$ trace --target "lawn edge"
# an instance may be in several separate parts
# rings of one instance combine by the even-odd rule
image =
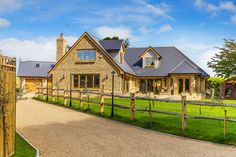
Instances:
[[[134,128],[141,129],[145,131],[147,131],[159,134],[182,139],[194,141],[208,144],[212,144],[225,147],[229,147],[236,148],[236,145],[225,144],[221,143],[214,142],[203,140],[201,140],[193,138],[171,134],[166,133],[157,131],[155,130],[149,129],[134,125],[127,123],[126,123],[112,119],[113,118],[107,118],[100,116],[98,116],[92,113],[86,112],[85,112],[71,108],[67,106],[64,106],[48,102],[39,100],[32,98],[30,99],[37,101],[56,106],[60,107],[77,112],[84,114],[86,114],[92,116],[96,118],[101,118],[105,120],[110,121],[114,123],[117,123],[123,125],[129,126]]]
[[[39,149],[35,146],[28,140],[17,130],[15,131],[29,144],[36,150],[36,156],[34,157],[40,157],[40,153]]]

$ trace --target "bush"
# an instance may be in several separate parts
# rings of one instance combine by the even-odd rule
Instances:
[[[207,81],[207,89],[220,89],[221,82],[222,83],[225,79],[224,78],[216,77],[210,77]]]

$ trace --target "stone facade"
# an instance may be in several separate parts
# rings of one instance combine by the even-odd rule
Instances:
[[[72,52],[69,53],[52,73],[53,77],[53,88],[68,88],[69,90],[70,84],[70,75],[77,74],[100,74],[100,89],[103,85],[104,87],[105,92],[110,92],[112,87],[112,77],[111,72],[114,70],[116,73],[114,79],[114,87],[115,93],[120,94],[121,94],[121,78],[120,71],[116,68],[114,66],[101,51],[89,38],[85,36],[85,37],[80,40],[75,46],[72,51]],[[94,49],[96,52],[96,58],[95,62],[80,62],[82,63],[77,62],[77,53],[79,49]],[[72,89],[78,89],[76,88],[72,87],[74,88]]]

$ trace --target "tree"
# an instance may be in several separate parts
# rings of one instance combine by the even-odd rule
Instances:
[[[213,70],[216,74],[216,76],[227,78],[234,77],[236,76],[236,43],[234,40],[230,39],[224,39],[224,46],[221,48],[217,47],[218,50],[219,48],[219,53],[216,53],[214,57],[207,63],[209,65],[207,66],[213,69]]]
[[[130,46],[130,42],[128,38],[125,40],[125,46],[126,48]]]
[[[118,36],[115,36],[111,37],[106,37],[102,40],[119,40],[119,37]]]

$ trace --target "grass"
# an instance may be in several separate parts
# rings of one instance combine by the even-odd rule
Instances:
[[[17,133],[16,134],[16,149],[15,154],[11,157],[35,157],[36,155],[36,150],[27,142]]]
[[[130,115],[130,111],[126,109],[116,108],[115,106],[115,116],[111,119],[118,121],[141,127],[166,133],[207,141],[231,145],[236,145],[236,123],[231,122],[227,122],[227,134],[225,139],[224,136],[224,125],[223,121],[210,120],[194,119],[187,119],[187,129],[182,132],[181,125],[181,117],[176,116],[157,113],[152,113],[152,125],[150,125],[150,121],[149,116],[147,112],[135,112],[135,121],[130,121],[129,117]],[[199,106],[187,104],[187,115],[198,115],[216,117],[224,117],[224,110],[227,110],[227,118],[236,119],[236,108],[232,107],[215,107],[203,106],[200,108]],[[82,109],[79,106],[79,101],[73,99],[72,104],[72,109],[101,116],[106,118],[110,118],[111,108],[110,106],[105,106],[104,113],[100,114],[100,106],[97,104],[83,102],[84,105]],[[174,103],[155,101],[153,106],[152,104],[152,109],[181,113],[182,109],[182,105],[179,103]],[[135,108],[147,108],[149,105],[149,100],[135,100]],[[129,106],[130,100],[125,98],[115,98],[114,103],[122,105]],[[59,98],[58,102],[53,102],[50,96],[48,102],[58,105],[63,106],[63,98]],[[111,103],[111,98],[105,98],[105,103]],[[223,103],[231,103],[236,104],[236,101],[230,100]],[[95,101],[99,102],[101,98],[89,98]],[[38,100],[43,101],[42,97],[37,97],[34,99]],[[65,107],[69,107],[68,103]]]

